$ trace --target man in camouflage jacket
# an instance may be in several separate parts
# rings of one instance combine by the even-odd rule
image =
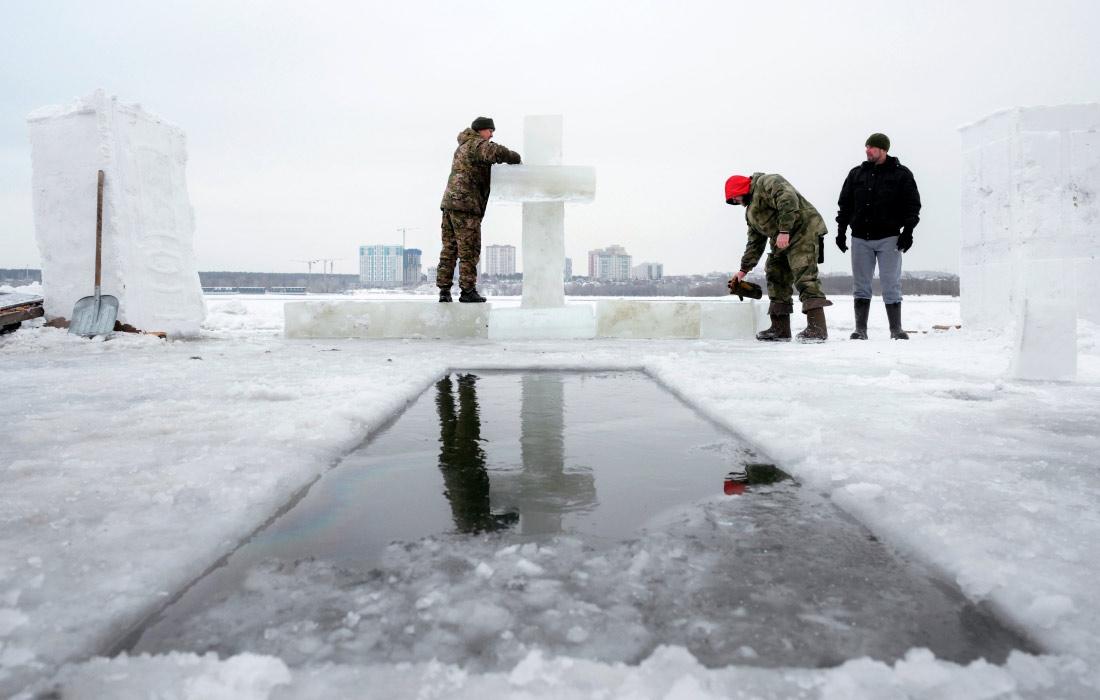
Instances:
[[[460,302],[484,302],[485,298],[476,291],[477,270],[481,249],[481,226],[490,192],[491,165],[499,163],[519,164],[521,159],[519,154],[491,141],[495,128],[493,120],[485,117],[479,117],[457,136],[459,145],[454,154],[446,189],[441,203],[442,215],[442,243],[436,283],[440,291],[439,302],[452,302],[451,289],[456,261],[460,261],[459,268]]]
[[[726,181],[726,202],[745,206],[748,240],[736,279],[741,280],[758,264],[767,244],[771,244],[765,267],[770,307],[771,327],[756,335],[762,341],[784,341],[791,339],[790,316],[793,312],[792,285],[798,289],[803,312],[807,317],[807,326],[797,337],[804,342],[822,342],[828,337],[823,307],[833,304],[825,298],[818,276],[817,266],[823,238],[827,231],[824,221],[816,209],[781,175],[756,172],[751,177],[733,176]]]

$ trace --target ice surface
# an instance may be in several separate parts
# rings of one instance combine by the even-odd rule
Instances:
[[[284,660],[254,656],[223,659],[186,654],[102,659],[94,656],[250,534],[306,485],[452,368],[642,369],[720,424],[749,438],[812,491],[828,496],[890,547],[930,564],[974,600],[984,600],[1048,651],[1046,655],[1014,654],[1003,664],[947,662],[914,647],[896,664],[860,659],[829,669],[754,669],[738,664],[709,670],[682,646],[661,647],[635,666],[532,651],[508,671],[478,673],[440,662],[317,665],[295,669],[266,696],[277,698],[355,697],[368,690],[381,697],[530,698],[663,697],[1094,699],[1100,692],[1100,476],[1096,464],[1100,418],[1100,327],[1078,319],[1078,378],[1072,382],[1016,382],[1009,373],[1013,337],[1009,329],[961,330],[958,299],[907,297],[906,327],[916,331],[906,344],[888,340],[885,315],[871,314],[869,341],[845,341],[854,322],[840,310],[828,317],[836,338],[822,345],[766,344],[750,340],[419,341],[393,340],[310,342],[284,339],[282,300],[260,299],[216,300],[197,340],[182,342],[122,334],[97,344],[33,322],[0,339],[0,480],[0,603],[7,632],[0,635],[0,696],[54,692],[66,698],[182,697],[264,696],[262,673],[281,682]],[[471,575],[484,577],[495,564],[486,560]],[[851,297],[842,297],[833,309],[851,309]]]
[[[824,666],[865,655],[884,660],[900,659],[913,643],[930,647],[942,660],[1003,662],[1008,649],[1029,647],[920,569],[894,557],[824,498],[780,477],[741,441],[707,422],[641,373],[483,372],[451,373],[422,395],[395,422],[325,475],[291,509],[254,537],[147,629],[131,653],[213,650],[227,657],[249,650],[281,658],[297,669],[303,664],[424,661],[434,658],[479,671],[511,669],[533,650],[610,661],[641,661],[660,644],[682,644],[705,665]],[[748,490],[733,498],[723,495],[723,478],[730,470],[750,474]],[[848,488],[869,498],[883,489],[867,484]],[[1041,602],[1044,609],[1064,609],[1054,600]]]
[[[98,91],[71,104],[40,109],[28,116],[32,154],[33,198],[36,236],[41,258],[46,319],[71,317],[76,300],[94,293],[97,170],[105,171],[102,261],[102,293],[119,299],[118,321],[146,331],[163,331],[174,337],[197,335],[206,312],[193,247],[194,221],[186,186],[186,143],[183,131],[134,104],[123,103]]]
[[[764,487],[750,496],[726,498],[673,514],[634,537],[606,547],[585,537],[562,535],[518,545],[504,533],[472,538],[442,535],[389,546],[378,565],[307,559],[261,562],[240,586],[187,620],[148,652],[209,649],[226,658],[249,651],[282,659],[292,668],[327,663],[413,663],[437,660],[480,672],[512,669],[533,651],[612,663],[639,663],[663,643],[686,647],[704,666],[827,667],[865,656],[888,661],[902,658],[915,640],[933,649],[940,659],[970,663],[978,652],[1001,664],[1018,639],[994,627],[974,609],[965,610],[961,595],[947,593],[874,544],[825,500],[789,487]]]

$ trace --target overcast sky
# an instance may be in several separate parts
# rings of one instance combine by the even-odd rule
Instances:
[[[831,228],[824,271],[850,269],[833,244],[837,195],[847,171],[862,161],[865,137],[878,130],[892,138],[891,153],[913,170],[925,204],[906,269],[959,271],[960,126],[1009,107],[1100,101],[1100,3],[1094,0],[865,2],[851,0],[779,2],[571,2],[320,2],[241,0],[121,1],[4,0],[0,5],[0,228],[0,267],[38,267],[41,259],[34,234],[27,114],[102,89],[123,101],[138,103],[184,129],[188,140],[187,190],[196,215],[195,247],[200,270],[305,271],[304,259],[337,258],[335,272],[358,272],[358,245],[401,243],[400,228],[408,228],[407,245],[423,249],[425,268],[438,260],[440,202],[457,136],[479,114],[495,118],[496,141],[522,152],[525,114],[564,114],[564,162],[597,168],[596,202],[566,207],[566,248],[577,274],[586,272],[587,251],[619,243],[639,262],[663,262],[666,275],[736,269],[745,241],[743,210],[723,203],[723,183],[730,174],[781,172],[817,207]],[[483,223],[483,244],[520,244],[520,206],[493,204]]]

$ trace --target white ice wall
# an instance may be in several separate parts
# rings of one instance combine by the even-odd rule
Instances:
[[[1100,103],[1048,107],[1016,108],[996,113],[961,129],[963,153],[961,269],[961,310],[966,326],[1003,327],[1027,314],[1025,301],[1032,301],[1031,308],[1063,308],[1074,301],[1081,317],[1100,323],[1100,306],[1095,301],[1100,295]],[[1055,288],[1025,283],[1037,270],[1054,267],[1067,271],[1068,278]]]
[[[47,318],[70,318],[76,300],[94,293],[94,279],[97,171],[105,171],[102,270],[102,293],[119,298],[118,320],[144,331],[163,331],[174,337],[197,335],[206,313],[193,246],[194,220],[185,184],[186,144],[183,131],[136,105],[123,103],[98,91],[73,103],[41,108],[28,116],[31,144],[33,201],[37,243],[41,254],[44,304]]]

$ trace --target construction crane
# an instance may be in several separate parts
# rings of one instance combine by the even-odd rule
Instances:
[[[324,258],[319,260],[322,264],[322,269],[324,277],[323,280],[323,291],[327,293],[329,291],[327,283],[327,278],[328,274],[332,273],[335,261],[345,260],[342,258]],[[328,263],[327,270],[324,263]]]
[[[311,282],[312,264],[322,261],[319,259],[314,259],[312,260],[292,260],[296,262],[306,263],[308,266],[306,290],[308,293]]]

